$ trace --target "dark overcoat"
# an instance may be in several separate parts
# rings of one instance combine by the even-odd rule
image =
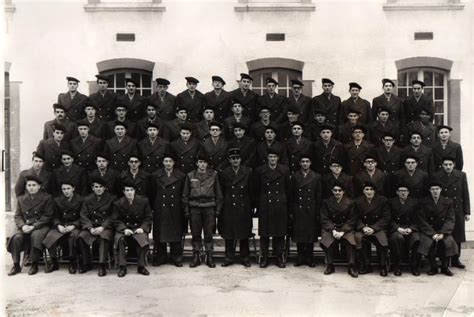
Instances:
[[[135,188],[136,194],[142,196],[146,197],[150,197],[151,193],[150,174],[141,169],[140,168],[134,178],[130,171],[131,170],[122,171],[118,179],[119,183],[119,189],[120,193],[119,197],[123,195],[123,187],[125,183],[129,182],[133,183],[136,187]]]
[[[280,153],[279,158],[279,163],[286,165],[288,165],[288,158],[285,145],[282,143],[278,141],[274,141],[271,145],[268,145],[267,141],[262,141],[257,144],[256,149],[256,157],[255,155],[256,165],[254,165],[258,167],[258,166],[266,164],[268,160],[268,151],[270,148],[274,149]]]
[[[313,147],[312,164],[311,168],[317,172],[322,175],[329,172],[329,167],[334,160],[342,161],[343,166],[346,167],[346,155],[343,144],[336,140],[333,139],[332,138],[328,144],[326,144],[321,140],[315,142]]]
[[[206,100],[204,95],[200,91],[196,90],[194,95],[192,97],[187,89],[176,96],[176,104],[187,109],[188,116],[188,120],[195,123],[201,120],[203,110],[206,105]]]
[[[163,155],[169,152],[169,143],[165,140],[159,137],[152,143],[148,137],[137,143],[138,154],[142,161],[141,166],[143,169],[149,173],[153,173],[162,165]]]
[[[200,149],[200,144],[195,138],[191,137],[187,143],[183,142],[181,138],[178,139],[170,143],[170,150],[175,156],[177,160],[176,163],[176,167],[184,173],[188,173],[196,168],[197,156]]]
[[[413,232],[408,236],[410,248],[410,250],[414,243],[420,240],[418,225],[418,215],[417,215],[419,206],[418,204],[418,200],[414,198],[408,197],[406,201],[402,204],[397,196],[389,200],[390,216],[389,233],[393,235],[394,234],[399,234],[397,230],[399,228],[410,228]]]
[[[107,90],[103,96],[100,92],[93,93],[89,96],[89,100],[97,107],[96,117],[104,121],[112,121],[114,118],[116,104],[117,96],[113,91]]]
[[[364,236],[362,228],[367,226],[371,228],[375,231],[372,235],[376,238],[380,245],[384,247],[388,247],[388,242],[387,231],[390,220],[390,213],[388,201],[383,195],[376,194],[370,204],[364,195],[355,199],[355,207],[357,218],[357,223],[355,237],[358,250],[362,248],[362,240]]]
[[[416,151],[411,145],[409,145],[402,149],[401,158],[402,162],[407,155],[414,155],[418,157],[418,163],[417,168],[421,169],[425,171],[431,175],[435,170],[434,160],[433,156],[432,149],[422,144]]]
[[[225,140],[223,135],[221,135],[215,144],[211,137],[206,139],[201,142],[201,148],[207,156],[208,160],[209,166],[215,170],[220,171],[227,162],[227,158],[228,142]]]
[[[264,106],[269,107],[271,115],[271,120],[278,123],[283,122],[286,118],[287,114],[286,111],[288,104],[288,99],[284,96],[276,93],[271,97],[268,93],[266,93],[259,97],[257,101],[259,109]]]
[[[175,117],[176,103],[176,97],[170,93],[166,92],[165,97],[161,98],[157,92],[148,97],[148,104],[154,105],[157,110],[157,116],[161,119],[167,121],[171,121]]]
[[[363,140],[359,146],[356,146],[353,141],[350,142],[344,145],[345,155],[347,159],[347,165],[346,169],[347,173],[353,176],[363,169],[363,161],[366,155],[370,152],[373,147],[373,145],[367,141]]]
[[[319,95],[312,98],[312,106],[311,117],[314,117],[314,110],[318,109],[326,111],[326,122],[336,126],[339,124],[339,120],[341,108],[341,98],[332,94],[327,94],[323,93]]]
[[[214,119],[219,122],[223,122],[225,118],[227,118],[230,113],[231,101],[231,93],[226,91],[222,89],[219,95],[216,94],[214,90],[205,93],[205,98],[207,105],[213,109],[214,113]]]
[[[73,161],[79,166],[89,171],[90,171],[96,168],[95,161],[97,156],[103,148],[103,143],[102,139],[100,139],[90,134],[84,141],[80,136],[73,138],[70,142],[71,147],[76,159]]]
[[[370,182],[374,184],[378,193],[385,196],[386,186],[386,176],[380,169],[376,168],[373,175],[371,177],[365,169],[355,175],[353,179],[354,185],[354,191],[355,197],[362,195],[363,187],[365,183]]]
[[[81,226],[82,230],[78,237],[91,246],[98,237],[109,241],[112,240],[114,234],[113,223],[113,203],[117,197],[105,191],[99,200],[94,193],[93,193],[84,198],[81,210]],[[90,228],[96,228],[98,227],[103,227],[104,229],[100,235],[96,236],[90,233]]]
[[[305,124],[309,122],[313,117],[311,117],[311,98],[302,94],[300,96],[297,100],[294,96],[295,95],[290,94],[287,101],[288,105],[288,107],[292,106],[296,106],[300,111],[300,113],[298,119]]]
[[[75,96],[72,99],[69,92],[61,93],[58,95],[58,99],[57,103],[63,106],[66,110],[66,117],[71,121],[75,122],[85,117],[84,106],[88,98],[86,95],[79,93],[81,92],[76,92]]]
[[[300,169],[299,163],[301,155],[305,154],[306,155],[312,155],[312,142],[302,136],[301,141],[297,142],[295,137],[291,137],[286,143],[286,151],[288,159],[288,165],[291,170],[289,171],[293,173]]]
[[[106,190],[110,193],[116,195],[120,194],[121,190],[119,187],[119,181],[118,179],[120,175],[120,172],[110,168],[108,168],[104,174],[100,174],[102,173],[96,168],[96,169],[89,173],[88,176],[88,181],[87,192],[90,193],[92,192],[91,186],[93,185],[92,180],[96,178],[99,178],[105,181],[106,185]]]
[[[53,195],[58,196],[62,195],[62,190],[61,186],[63,181],[74,183],[75,187],[75,193],[80,195],[84,195],[87,191],[87,175],[86,170],[76,164],[72,164],[69,170],[63,165],[53,171],[52,180],[51,179]]]
[[[377,119],[378,110],[381,106],[389,110],[389,120],[399,127],[400,122],[401,120],[403,99],[394,94],[391,95],[389,99],[383,94],[374,98],[372,102],[372,117]]]
[[[353,177],[343,172],[342,171],[337,179],[332,172],[330,172],[322,175],[323,180],[322,184],[323,190],[323,198],[329,198],[333,195],[332,190],[335,183],[337,182],[343,185],[345,189],[345,195],[349,198],[353,198],[354,194]]]
[[[118,104],[122,104],[127,106],[128,110],[126,115],[128,119],[132,121],[132,122],[136,122],[141,119],[145,117],[146,113],[146,103],[144,98],[136,92],[131,99],[127,93],[122,95],[118,96],[117,101]]]
[[[234,102],[238,102],[242,105],[243,109],[243,114],[248,117],[253,121],[258,120],[258,107],[257,100],[259,96],[258,94],[250,89],[244,94],[239,87],[231,92],[231,96]]]
[[[409,187],[410,193],[410,197],[417,198],[421,198],[428,194],[428,185],[429,179],[428,174],[424,171],[417,168],[412,176],[410,175],[406,169],[403,168],[398,171],[394,173],[393,182],[392,192],[395,192],[399,184],[403,184]]]
[[[61,141],[59,144],[54,141],[53,138],[46,140],[41,140],[38,145],[36,151],[39,154],[44,158],[44,168],[50,171],[61,166],[61,152],[67,150],[71,150],[69,142],[65,141]]]
[[[40,191],[48,193],[52,193],[52,185],[51,183],[52,173],[42,168],[38,175],[31,167],[30,169],[24,170],[20,173],[17,179],[14,190],[15,192],[15,196],[18,197],[26,193],[25,184],[26,186],[26,177],[34,175],[40,179],[42,183]]]
[[[462,171],[463,169],[463,153],[461,145],[452,141],[449,141],[444,149],[440,141],[436,141],[433,146],[432,150],[434,161],[436,171],[442,170],[443,157],[449,157],[454,158],[455,162],[455,169]]]
[[[63,139],[64,141],[68,141],[70,140],[78,134],[77,127],[77,125],[73,122],[67,119],[66,119],[61,122],[57,122],[57,121],[58,120],[55,119],[48,121],[44,124],[43,140],[46,140],[53,137],[54,128],[55,124],[59,123],[65,127],[67,131],[66,132]]]
[[[105,146],[105,151],[108,155],[110,160],[110,167],[118,171],[122,171],[128,169],[128,160],[130,155],[136,153],[137,140],[125,135],[122,141],[119,142],[117,137],[114,137],[106,141]]]
[[[354,246],[356,245],[355,236],[355,231],[357,219],[355,213],[354,206],[354,202],[350,199],[344,196],[339,203],[334,196],[323,201],[321,212],[321,239],[320,243],[327,248],[329,248],[335,240],[332,233],[332,230],[343,231],[344,233],[341,239],[344,239],[349,243]]]
[[[354,109],[360,112],[359,123],[365,125],[373,122],[372,112],[371,109],[370,102],[360,97],[355,100],[351,97],[341,103],[340,119],[340,123],[348,121],[347,116],[350,109]]]

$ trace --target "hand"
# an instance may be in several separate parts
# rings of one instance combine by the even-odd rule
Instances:
[[[76,228],[75,225],[70,225],[66,227],[69,233],[70,232],[71,232]]]
[[[368,227],[364,227],[363,229],[363,233],[366,235],[371,235],[375,232],[374,231],[372,228]]]
[[[340,240],[344,234],[344,232],[336,232],[334,235],[334,237],[335,239]]]
[[[97,235],[98,233],[97,234],[97,229],[95,228],[90,228],[90,233],[93,235]]]
[[[465,215],[465,220],[467,223],[470,219],[470,215]]]
[[[100,234],[104,231],[104,227],[100,226],[96,228],[96,232],[98,232],[95,234]]]
[[[32,231],[34,227],[29,225],[23,225],[22,228],[23,233],[28,233]]]
[[[338,232],[336,230],[332,230],[332,234],[334,238],[338,240],[339,239],[338,236]]]
[[[131,236],[133,233],[133,231],[129,229],[125,229],[124,232],[125,235],[127,236]]]
[[[412,233],[412,229],[410,228],[406,228],[405,230],[407,235],[411,234]]]
[[[139,234],[144,233],[144,230],[141,228],[139,228],[135,230],[135,233]]]
[[[444,238],[444,234],[438,234],[438,240],[442,240]]]
[[[60,233],[64,233],[68,232],[65,226],[59,224],[57,228]]]
[[[396,230],[403,235],[406,235],[406,229],[400,227]]]

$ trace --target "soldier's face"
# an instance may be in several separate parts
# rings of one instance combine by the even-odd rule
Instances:
[[[189,140],[191,136],[191,132],[187,130],[181,130],[180,132],[180,136],[183,141],[185,142],[189,141]]]
[[[276,165],[278,162],[278,157],[279,159],[278,155],[274,154],[268,154],[268,161],[270,165]]]
[[[210,133],[211,137],[216,137],[220,136],[221,132],[221,129],[217,126],[211,126],[210,129]]]
[[[296,125],[292,127],[292,134],[297,137],[301,136],[303,134],[303,130],[301,126],[297,125]]]
[[[108,86],[108,82],[105,80],[100,79],[97,81],[98,87],[98,89],[103,92],[106,90],[107,90]]]
[[[58,141],[62,141],[62,140],[64,136],[64,132],[61,130],[56,130],[53,132],[53,136],[54,140]]]
[[[206,121],[210,121],[214,120],[214,111],[210,109],[206,109],[203,113],[203,117]]]
[[[378,119],[379,121],[384,123],[388,121],[389,117],[389,113],[385,111],[380,111],[378,115]]]
[[[187,111],[185,110],[181,110],[176,113],[177,118],[183,121],[185,121],[187,118]]]
[[[326,141],[330,141],[332,136],[332,131],[327,129],[320,131],[320,136],[322,140]]]
[[[426,112],[425,111],[421,111],[421,113],[419,115],[419,119],[424,123],[426,123],[430,121],[431,120],[431,116]]]
[[[231,166],[236,167],[240,166],[241,162],[241,157],[239,156],[234,156],[230,158],[229,157],[229,161],[231,165]]]
[[[96,164],[99,169],[106,169],[108,167],[109,161],[104,158],[98,157],[96,160]]]
[[[330,169],[332,173],[336,174],[336,175],[341,173],[342,171],[342,166],[338,164],[334,164],[334,163],[330,165],[329,169]]]
[[[443,141],[448,141],[450,137],[450,133],[449,129],[442,128],[444,129],[440,129],[440,131],[438,133],[439,139]]]
[[[387,147],[392,147],[394,143],[394,138],[387,136],[382,138],[382,141],[386,148]]]
[[[422,139],[420,135],[416,134],[415,134],[413,135],[412,135],[410,139],[410,143],[414,146],[418,146],[421,145],[422,141]]]
[[[132,187],[125,187],[123,191],[124,195],[127,199],[133,199],[135,195],[135,189]]]
[[[148,129],[147,127],[147,135],[151,138],[155,138],[157,137],[159,132],[157,128],[153,127],[149,127]]]
[[[89,127],[87,126],[79,126],[78,129],[79,135],[82,137],[87,137],[89,132]]]
[[[364,167],[369,171],[374,171],[377,165],[377,162],[375,160],[371,159],[366,159],[364,162]]]
[[[364,186],[363,193],[368,199],[372,199],[374,197],[375,193],[375,189],[372,187],[366,186],[365,188]]]
[[[68,84],[68,88],[70,92],[76,92],[78,88],[78,83],[74,81],[69,81]]]
[[[158,94],[163,95],[165,94],[168,88],[168,85],[157,85],[157,90]]]
[[[263,109],[265,110],[261,110],[259,115],[262,120],[269,120],[270,118],[270,111],[267,109]]]
[[[322,86],[323,92],[329,94],[327,93],[331,93],[333,89],[333,85],[328,83],[324,83]]]
[[[353,131],[352,136],[354,140],[358,140],[358,141],[362,140],[365,135],[363,131],[358,129],[357,129]]]
[[[241,104],[237,104],[237,103],[232,106],[232,111],[233,113],[238,115],[242,113],[243,109]]]
[[[66,167],[70,167],[73,163],[74,159],[69,155],[62,155],[61,160],[62,164]]]
[[[409,195],[409,191],[408,188],[404,187],[399,187],[396,192],[398,197],[403,200],[407,199],[408,195]]]
[[[121,137],[125,136],[126,132],[126,131],[125,127],[121,126],[120,124],[119,126],[115,126],[114,130],[115,134],[117,137]]]
[[[431,186],[429,190],[433,198],[435,198],[435,199],[439,198],[442,190],[443,189],[439,186]]]
[[[295,96],[299,96],[301,94],[302,90],[302,86],[298,85],[293,85],[292,88],[292,94]]]
[[[91,118],[94,117],[95,117],[96,113],[96,109],[93,107],[86,107],[84,110],[86,114],[86,116]]]
[[[252,82],[250,81],[252,80],[246,79],[241,79],[240,83],[239,83],[241,88],[245,89],[243,90],[247,90],[249,89]]]
[[[141,163],[139,159],[134,157],[133,157],[128,160],[128,164],[131,170],[136,170],[140,167]]]
[[[412,90],[415,97],[420,97],[423,93],[423,88],[420,84],[416,84],[412,86]]]
[[[323,124],[326,120],[326,116],[322,114],[319,113],[315,115],[315,119],[318,123]]]
[[[97,183],[93,183],[92,187],[92,191],[95,192],[93,193],[99,196],[103,194],[105,191],[105,186],[102,185]]]
[[[32,161],[32,165],[33,169],[38,170],[42,168],[44,164],[44,161],[41,159],[37,157],[34,157]]]
[[[349,91],[352,98],[356,98],[359,97],[360,91],[359,89],[354,87],[355,88],[351,88]]]
[[[299,116],[299,115],[294,113],[290,111],[287,112],[287,117],[290,122],[292,122],[297,121],[297,120]]]
[[[65,111],[62,109],[55,109],[54,112],[55,116],[57,120],[63,120],[65,117]]]
[[[163,165],[165,169],[169,170],[174,168],[175,163],[173,159],[168,157],[167,157],[163,159]]]
[[[393,90],[393,87],[391,83],[385,83],[383,86],[383,90],[385,94],[391,94]]]
[[[300,167],[304,170],[309,170],[309,169],[311,165],[311,160],[308,158],[302,158],[300,161]]]
[[[40,190],[41,186],[35,181],[30,181],[32,180],[28,181],[27,180],[25,187],[29,194],[35,194]]]
[[[407,159],[404,164],[406,169],[411,172],[415,171],[417,167],[417,161],[413,159]]]
[[[354,125],[358,122],[359,118],[359,114],[355,113],[349,113],[347,116],[349,122]]]
[[[245,133],[245,130],[240,128],[240,127],[239,128],[235,128],[233,129],[234,133],[234,136],[238,139],[244,138],[243,137]]]
[[[204,160],[198,160],[196,164],[199,170],[203,171],[207,169],[208,163]]]
[[[134,94],[136,90],[136,88],[135,84],[134,84],[130,82],[129,81],[126,85],[126,89],[129,94]]]
[[[122,107],[117,107],[115,111],[116,114],[118,118],[123,119],[125,118],[127,113],[127,109]]]
[[[267,129],[265,132],[265,139],[269,141],[273,141],[275,139],[276,135],[275,131],[274,131],[271,129]]]
[[[223,84],[221,81],[213,81],[212,84],[213,88],[216,89],[222,89],[224,85]]]
[[[269,83],[266,85],[267,91],[267,92],[272,94],[275,93],[276,87],[277,86],[273,83]]]
[[[194,92],[196,90],[197,86],[197,84],[195,83],[187,82],[186,86],[189,91]]]
[[[61,187],[62,192],[65,197],[68,198],[72,196],[74,192],[74,187],[69,184],[62,184]]]
[[[342,198],[344,194],[344,190],[340,187],[338,186],[334,186],[332,190],[332,192],[335,198],[339,200],[340,199]]]
[[[156,108],[152,107],[153,106],[148,106],[147,109],[147,116],[150,118],[155,118],[156,116]]]
[[[446,173],[451,173],[453,170],[455,166],[454,162],[450,160],[444,160],[442,165],[443,169]]]

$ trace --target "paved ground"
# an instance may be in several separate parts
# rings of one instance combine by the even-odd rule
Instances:
[[[13,277],[4,277],[2,285],[5,293],[7,315],[12,316],[210,316],[326,316],[330,315],[365,316],[474,316],[474,249],[463,250],[463,260],[468,266],[466,270],[453,269],[455,276],[450,278],[442,275],[429,277],[425,274],[417,278],[406,272],[402,277],[381,278],[377,272],[354,279],[347,276],[345,268],[339,268],[335,274],[328,276],[322,275],[323,265],[318,265],[315,269],[289,267],[283,270],[272,266],[267,269],[260,269],[255,265],[247,269],[239,265],[227,268],[208,269],[205,265],[193,270],[188,267],[178,268],[168,265],[151,268],[151,275],[147,277],[137,275],[134,267],[129,267],[129,274],[120,280],[113,271],[103,278],[98,278],[95,271],[82,275],[68,275],[66,265],[58,272],[46,275],[42,272],[31,278],[25,272]]]

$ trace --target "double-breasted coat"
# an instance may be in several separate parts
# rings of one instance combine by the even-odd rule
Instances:
[[[132,121],[132,122],[136,122],[141,119],[145,117],[146,113],[146,106],[145,99],[140,95],[136,92],[130,99],[129,93],[124,94],[117,97],[117,103],[119,104],[126,105],[128,110],[126,115],[128,119]]]
[[[433,154],[431,148],[421,144],[417,150],[410,145],[406,146],[402,151],[401,156],[402,161],[408,155],[414,155],[418,157],[418,163],[417,168],[421,169],[425,171],[431,175],[435,170]]]
[[[224,122],[224,127],[225,135],[227,139],[231,139],[234,138],[234,132],[233,130],[234,124],[238,122],[242,124],[246,127],[246,131],[249,131],[249,129],[252,123],[252,121],[249,117],[243,116],[238,119],[234,116],[232,114],[232,116],[225,118],[223,122]]]
[[[265,139],[265,133],[268,126],[272,126],[274,122],[270,121],[269,120],[268,124],[263,123],[260,119],[259,121],[253,123],[250,127],[249,136],[253,137],[257,142],[262,141]]]
[[[222,135],[218,138],[215,144],[211,136],[201,142],[201,148],[205,153],[207,155],[208,159],[209,166],[215,170],[220,171],[227,162],[227,152],[229,144],[224,138]]]
[[[316,171],[322,175],[329,172],[329,167],[334,160],[342,161],[344,166],[346,165],[345,162],[346,160],[344,147],[342,143],[336,140],[332,139],[327,144],[320,140],[315,142],[313,148],[312,163],[312,169]]]
[[[224,119],[228,117],[230,111],[231,103],[230,105],[231,99],[231,93],[226,91],[222,89],[218,96],[214,90],[205,93],[205,98],[207,106],[211,107],[214,112],[214,119],[217,121],[223,123]]]
[[[437,128],[433,123],[429,122],[425,124],[422,123],[421,120],[416,120],[414,121],[409,123],[404,127],[406,127],[406,131],[404,133],[407,138],[409,138],[409,135],[413,132],[417,132],[421,133],[422,139],[422,144],[423,144],[431,148],[433,145],[436,139]]]
[[[404,100],[402,106],[401,123],[401,127],[404,127],[405,125],[418,119],[418,114],[423,108],[427,109],[431,109],[433,113],[434,111],[433,102],[431,98],[427,98],[426,96],[422,95],[418,100],[412,95]]]
[[[39,154],[44,158],[44,168],[48,170],[52,170],[61,166],[61,152],[66,150],[70,150],[70,144],[66,141],[62,141],[58,143],[52,138],[46,140],[41,140],[38,145],[36,151]]]
[[[87,189],[87,175],[86,170],[76,164],[72,164],[69,169],[62,165],[54,170],[51,181],[52,187],[52,194],[56,196],[62,195],[62,190],[61,186],[63,181],[74,183],[75,187],[75,193],[82,195],[86,193]]]
[[[397,196],[389,200],[390,216],[390,223],[388,228],[389,234],[398,234],[398,228],[410,228],[413,232],[408,236],[410,249],[414,244],[420,240],[418,225],[418,215],[417,215],[419,206],[418,204],[418,200],[412,197],[408,197],[403,204]]]
[[[280,153],[279,158],[279,163],[286,165],[288,165],[288,158],[286,150],[286,146],[282,143],[278,141],[275,141],[270,144],[269,145],[267,141],[262,141],[257,144],[256,149],[256,157],[255,155],[256,162],[256,166],[259,166],[267,163],[268,159],[268,150],[271,148],[279,152]]]
[[[373,146],[372,144],[364,140],[363,140],[361,144],[357,146],[357,145],[352,141],[344,145],[345,155],[347,159],[347,173],[353,176],[363,169],[363,161],[366,155],[372,150]]]
[[[181,125],[185,123],[189,124],[191,122],[187,121],[189,120],[183,121],[177,118],[173,119],[173,120],[166,122],[165,126],[163,128],[163,138],[169,142],[171,142],[176,140],[180,138]],[[195,128],[193,124],[193,130],[191,131],[196,138],[197,133]]]
[[[91,135],[89,135],[84,139],[79,136],[76,137],[71,140],[70,143],[72,150],[75,156],[74,162],[79,166],[89,171],[93,170],[96,166],[95,161],[97,156],[103,148],[103,140]]]
[[[85,117],[84,106],[88,98],[86,95],[79,93],[81,92],[76,92],[72,98],[70,92],[62,93],[58,94],[58,99],[57,103],[63,106],[66,110],[66,117],[71,121],[75,122]]]
[[[116,195],[121,193],[121,189],[119,187],[119,180],[120,172],[110,168],[108,168],[103,173],[97,168],[88,174],[88,184],[87,188],[89,193],[92,192],[91,186],[93,185],[92,180],[96,178],[99,178],[105,181],[106,185],[107,183],[106,190],[110,193]]]
[[[388,98],[383,94],[374,98],[372,102],[372,118],[376,118],[378,113],[378,109],[381,107],[385,108],[389,110],[389,120],[395,124],[395,126],[399,127],[401,119],[403,99],[397,96],[398,95],[391,94],[390,98]]]
[[[375,121],[368,125],[369,137],[371,141],[375,146],[380,146],[384,144],[381,140],[385,133],[391,133],[395,138],[395,142],[399,142],[400,138],[400,134],[398,122],[394,122],[389,119],[384,125],[379,121]]]
[[[347,116],[350,109],[354,109],[360,112],[359,123],[365,125],[371,123],[373,120],[371,107],[370,102],[360,97],[355,100],[351,97],[341,103],[340,119],[340,123],[348,121]]]
[[[401,166],[400,162],[401,156],[401,149],[394,144],[389,151],[388,151],[384,145],[381,145],[373,148],[372,153],[376,158],[377,162],[377,168],[384,172],[388,178],[387,178],[390,183],[394,173],[399,170]]]
[[[264,106],[269,107],[271,115],[271,120],[278,123],[283,122],[286,118],[287,115],[286,110],[288,106],[288,99],[284,96],[280,95],[276,93],[272,96],[267,93],[259,97],[257,101],[259,109]]]
[[[349,198],[353,198],[354,194],[353,177],[343,172],[341,172],[337,178],[332,172],[330,172],[322,175],[323,180],[322,184],[323,190],[323,198],[327,199],[332,196],[332,191],[333,187],[336,182],[343,185],[345,189],[345,195]]]
[[[128,160],[130,155],[136,153],[137,140],[126,135],[120,142],[116,136],[106,141],[105,146],[105,151],[108,155],[110,160],[110,167],[118,171],[122,171],[128,169]]]
[[[18,197],[26,193],[25,184],[26,186],[26,177],[34,175],[40,179],[42,183],[40,191],[48,193],[52,192],[52,185],[51,180],[52,176],[52,172],[48,171],[43,168],[37,173],[33,168],[29,168],[31,169],[24,170],[20,173],[16,182],[14,190],[15,192],[15,196]]]
[[[355,213],[354,206],[354,202],[344,195],[343,198],[338,202],[335,197],[331,197],[323,201],[321,212],[321,239],[320,243],[327,248],[331,247],[335,240],[331,231],[334,230],[345,232],[341,239],[345,239],[351,246],[356,246],[355,235],[355,231],[357,219]]]
[[[314,110],[319,109],[317,110],[322,110],[326,112],[326,119],[327,123],[337,126],[339,123],[340,111],[341,105],[341,101],[340,97],[330,94],[323,93],[319,95],[312,98],[312,106],[311,117],[314,117]]]
[[[152,143],[148,137],[138,142],[137,146],[138,154],[142,161],[141,166],[143,169],[149,173],[155,172],[162,164],[163,155],[169,151],[169,143],[165,140],[159,137]]]
[[[256,145],[256,141],[250,137],[244,136],[240,139],[234,138],[230,144],[230,148],[240,148],[241,164],[249,167],[253,167],[255,164]]]
[[[462,171],[463,167],[463,153],[461,145],[455,142],[451,141],[447,142],[446,146],[443,146],[439,140],[433,144],[432,151],[434,160],[435,170],[437,171],[442,170],[443,157],[449,157],[454,158],[455,162],[455,169]]]
[[[286,151],[288,158],[288,164],[291,172],[293,173],[300,169],[299,163],[301,155],[305,154],[306,155],[311,155],[312,151],[312,143],[307,138],[302,137],[298,142],[295,137],[291,137],[286,143]]]
[[[407,168],[403,168],[398,171],[394,173],[392,185],[392,192],[395,192],[399,184],[403,184],[409,187],[410,193],[410,197],[417,198],[421,198],[425,196],[428,192],[428,186],[429,178],[428,174],[424,171],[417,168],[413,174],[414,175],[410,175],[406,169]]]
[[[64,141],[68,141],[70,140],[78,134],[77,127],[77,125],[73,122],[67,119],[63,120],[64,121],[59,122],[55,119],[48,121],[44,124],[43,140],[46,140],[53,137],[54,129],[55,124],[59,124],[63,125],[66,129],[67,130],[63,138]]]
[[[154,105],[157,111],[157,116],[161,119],[167,121],[171,121],[175,117],[176,103],[176,97],[169,93],[167,91],[165,95],[162,99],[157,92],[148,97],[148,104]]]
[[[231,96],[234,101],[240,103],[242,106],[244,115],[252,119],[252,121],[256,121],[258,118],[258,107],[257,100],[259,96],[258,94],[250,89],[245,92],[243,92],[239,87],[231,92]]]
[[[87,122],[89,126],[89,135],[95,136],[96,137],[100,139],[104,139],[108,138],[110,134],[109,130],[108,125],[107,123],[111,121],[104,121],[100,119],[96,116],[91,122],[87,117],[79,122]],[[113,120],[113,116],[111,120]]]
[[[195,138],[191,137],[186,143],[180,138],[170,143],[170,150],[175,156],[177,160],[176,163],[176,167],[184,173],[188,173],[196,168],[197,156],[200,149],[200,144]]]
[[[363,194],[363,187],[365,183],[370,182],[374,184],[378,193],[385,196],[386,186],[387,186],[386,181],[386,176],[380,169],[376,168],[374,171],[373,175],[369,175],[366,169],[363,170],[356,174],[353,179],[354,185],[354,193],[356,197]]]
[[[376,194],[370,203],[369,202],[365,195],[359,197],[355,199],[355,208],[357,217],[357,221],[355,237],[356,241],[357,249],[362,249],[362,240],[364,236],[362,229],[367,226],[374,230],[373,236],[377,239],[378,243],[383,247],[388,247],[388,242],[387,231],[390,220],[390,213],[388,201],[383,195]]]
[[[121,194],[119,196],[123,196],[123,187],[124,183],[129,182],[133,183],[136,187],[135,188],[136,194],[141,196],[148,197],[152,194],[151,193],[150,174],[139,168],[136,175],[132,175],[131,170],[122,171],[118,179],[119,183],[119,190]]]
[[[288,107],[292,106],[296,106],[300,111],[300,114],[298,118],[300,122],[307,123],[313,118],[311,112],[311,98],[302,94],[301,94],[297,100],[294,96],[291,93],[287,100],[288,106]]]
[[[106,240],[111,241],[114,235],[113,217],[113,204],[117,197],[105,191],[100,197],[97,196],[93,193],[84,198],[81,210],[81,228],[83,229],[79,235],[80,238],[89,245],[93,244],[95,240],[99,237]],[[98,227],[102,227],[105,229],[97,236],[90,234],[90,228],[96,228]]]
[[[94,93],[89,96],[89,101],[93,103],[97,108],[96,117],[104,121],[111,121],[114,119],[117,96],[113,91],[107,90],[104,95],[99,92]]]
[[[178,106],[183,107],[187,109],[188,116],[188,120],[195,123],[201,120],[203,110],[206,105],[206,100],[204,95],[199,91],[197,89],[192,97],[187,89],[176,96],[176,102]]]

